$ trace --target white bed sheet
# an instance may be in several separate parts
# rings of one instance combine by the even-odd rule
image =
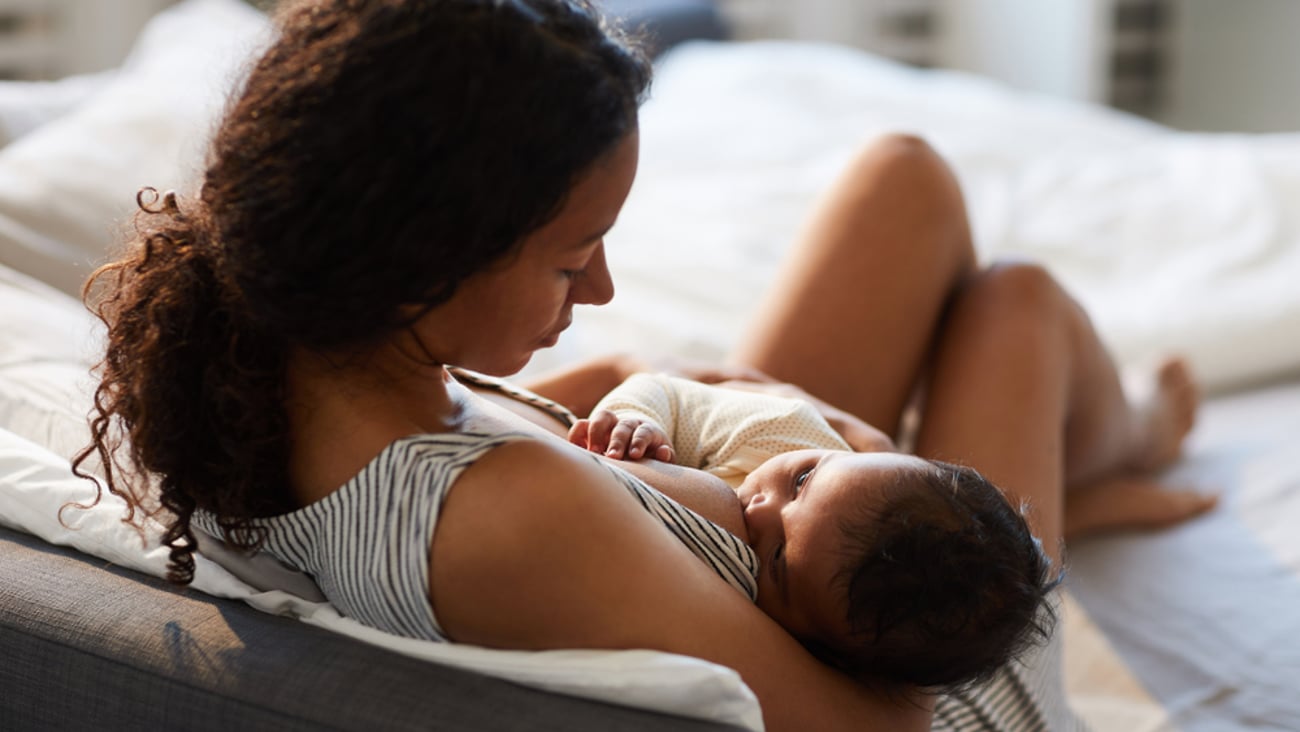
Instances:
[[[1129,670],[1165,709],[1171,728],[1191,731],[1300,730],[1300,529],[1300,383],[1293,382],[1219,398],[1208,403],[1189,444],[1187,458],[1169,473],[1170,480],[1222,491],[1223,503],[1215,512],[1176,530],[1152,534],[1119,536],[1082,542],[1070,548],[1068,587],[1089,616],[1108,637]]]

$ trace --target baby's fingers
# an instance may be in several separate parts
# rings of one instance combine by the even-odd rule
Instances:
[[[614,427],[609,435],[608,445],[604,452],[605,456],[616,459],[622,459],[626,456],[633,457],[628,448],[632,441],[638,423],[625,420],[620,420]]]
[[[636,427],[631,435],[629,445],[627,452],[629,458],[634,460],[642,458],[646,453],[647,449],[651,446],[655,436],[651,427],[643,423]]]
[[[598,453],[605,453],[608,449],[612,433],[619,421],[617,415],[607,410],[597,410],[591,414],[588,420],[586,449]]]
[[[588,449],[589,429],[590,420],[584,419],[579,419],[571,427],[568,434],[568,440],[573,444],[585,449]]]
[[[656,426],[648,423],[642,423],[633,431],[627,452],[630,459],[639,459],[649,456],[657,457],[660,448],[666,445],[666,438],[662,431]]]

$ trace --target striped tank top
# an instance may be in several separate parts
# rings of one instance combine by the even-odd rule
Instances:
[[[455,433],[411,436],[390,444],[353,478],[325,498],[288,514],[256,520],[254,525],[268,530],[263,550],[283,562],[312,576],[322,592],[339,612],[369,626],[403,636],[434,641],[448,641],[429,603],[429,550],[443,503],[460,473],[491,450],[512,440],[537,439],[534,435],[519,433],[491,434]],[[685,546],[730,585],[753,601],[757,590],[758,557],[743,541],[624,471],[598,460],[638,502]],[[211,515],[198,511],[194,519],[197,527],[220,536]]]

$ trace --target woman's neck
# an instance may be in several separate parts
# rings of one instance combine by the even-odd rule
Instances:
[[[418,362],[402,354],[380,352],[342,356],[322,354],[299,349],[290,354],[286,368],[286,408],[291,434],[289,476],[294,495],[302,505],[324,497],[353,477],[391,443],[408,435],[457,431],[464,418],[464,402],[449,390],[447,373],[442,365]]]

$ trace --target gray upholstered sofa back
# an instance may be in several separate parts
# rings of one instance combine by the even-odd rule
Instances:
[[[0,730],[125,729],[240,730],[614,730],[722,730],[726,727],[552,694],[398,655],[286,618],[272,617],[239,603],[172,588],[166,583],[0,528]]]

